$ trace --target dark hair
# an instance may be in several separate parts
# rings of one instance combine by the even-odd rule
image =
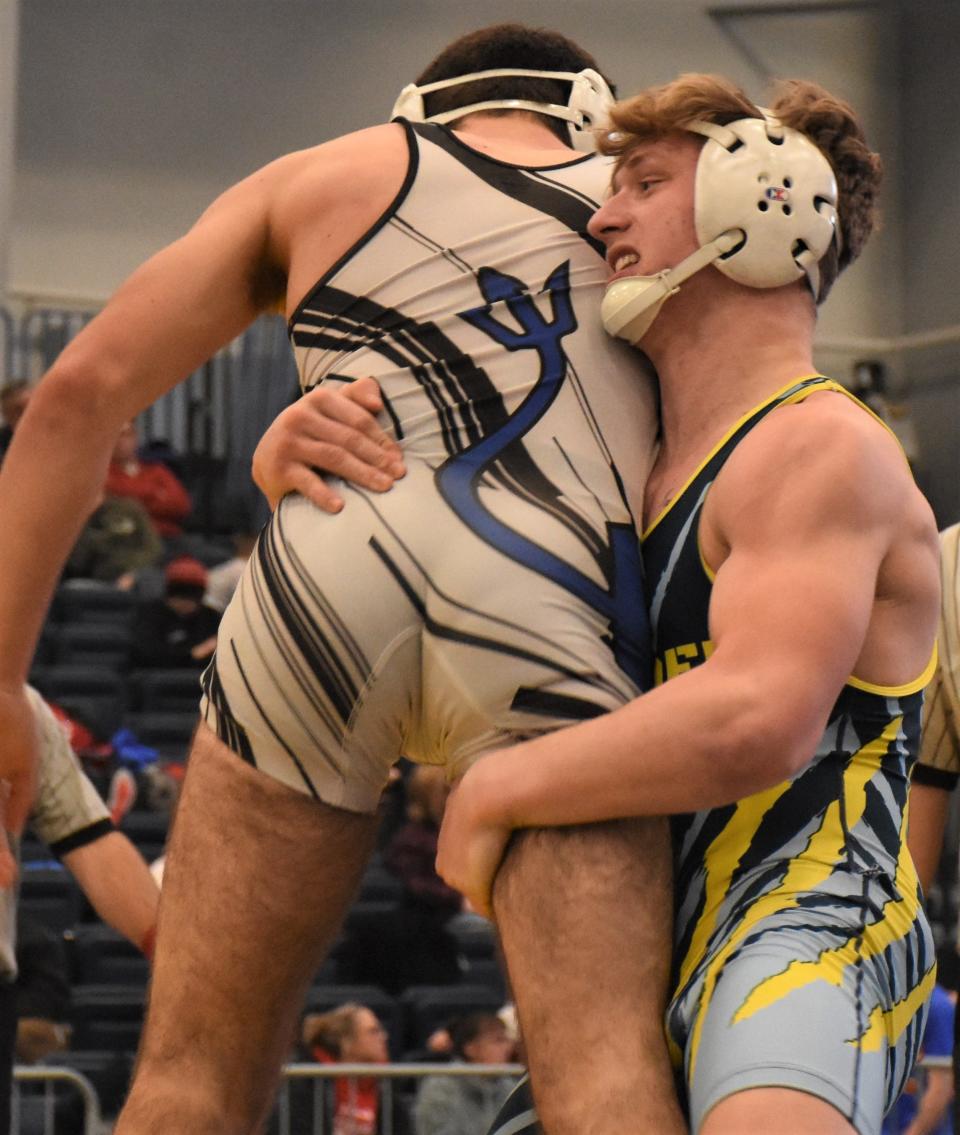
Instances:
[[[504,68],[575,72],[589,68],[599,70],[594,57],[561,34],[545,29],[535,29],[514,23],[504,23],[475,31],[456,40],[437,55],[416,80],[417,86],[482,71]],[[504,76],[443,89],[424,96],[425,114],[429,116],[490,100],[521,99],[535,102],[567,104],[572,86],[569,81]],[[568,141],[566,123],[553,116],[539,116],[562,141]],[[508,110],[493,110],[492,114],[515,113]]]
[[[457,1018],[450,1022],[448,1029],[455,1052],[459,1057],[463,1058],[465,1047],[479,1037],[495,1028],[499,1030],[505,1030],[505,1025],[495,1013],[476,1011]]]

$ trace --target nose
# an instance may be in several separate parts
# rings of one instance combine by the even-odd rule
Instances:
[[[613,195],[606,200],[588,222],[588,233],[596,239],[606,242],[613,236],[624,231],[627,223],[619,193]]]

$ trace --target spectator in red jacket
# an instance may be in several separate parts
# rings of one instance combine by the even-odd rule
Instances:
[[[132,498],[142,502],[158,533],[165,538],[182,534],[182,523],[192,508],[191,497],[181,482],[168,466],[160,462],[142,462],[137,454],[138,440],[134,422],[127,422],[122,428],[113,452],[104,487],[107,496]]]

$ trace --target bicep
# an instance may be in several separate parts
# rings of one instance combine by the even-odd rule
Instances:
[[[710,603],[710,627],[716,660],[754,675],[766,691],[771,705],[800,708],[821,715],[826,714],[860,657],[870,625],[879,570],[891,538],[891,517],[865,482],[856,460],[844,453],[810,460],[807,468],[789,459],[767,479],[761,479],[746,461],[726,483],[716,485],[717,499],[708,515],[725,553],[717,572]],[[762,468],[772,464],[767,453]]]

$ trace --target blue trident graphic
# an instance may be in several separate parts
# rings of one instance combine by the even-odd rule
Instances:
[[[551,273],[542,290],[551,298],[552,322],[543,315],[521,281],[487,267],[478,271],[478,282],[487,305],[462,313],[461,317],[510,351],[536,350],[540,361],[540,377],[516,412],[500,427],[467,450],[446,462],[437,473],[437,485],[448,504],[482,539],[512,559],[565,588],[609,621],[614,655],[619,666],[642,688],[650,686],[650,631],[642,587],[642,569],[636,533],[630,525],[608,525],[612,564],[608,591],[568,563],[498,520],[482,505],[477,491],[485,469],[495,462],[512,443],[520,441],[554,401],[566,376],[567,362],[561,341],[578,327],[569,294],[569,264],[564,262]],[[503,301],[521,331],[500,322],[491,314],[491,304]]]

